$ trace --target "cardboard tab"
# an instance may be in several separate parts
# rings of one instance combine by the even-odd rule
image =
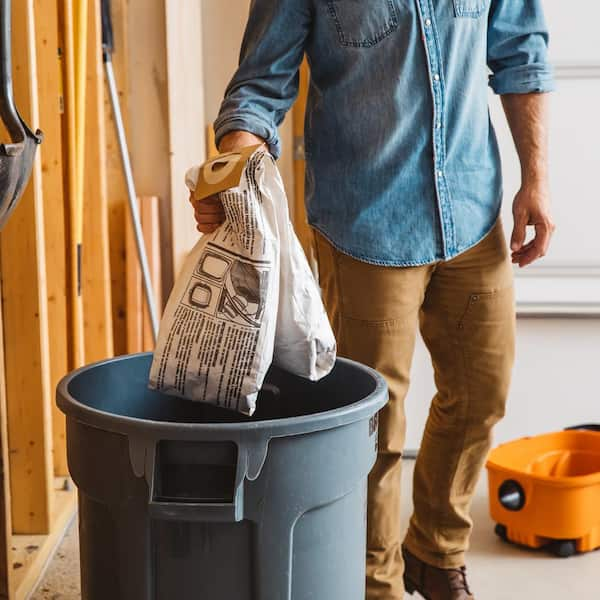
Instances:
[[[262,144],[252,145],[233,152],[223,153],[211,159],[200,166],[199,171],[198,178],[193,196],[195,200],[200,200],[239,185],[244,169],[249,158]]]

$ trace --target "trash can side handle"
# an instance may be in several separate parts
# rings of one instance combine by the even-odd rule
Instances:
[[[189,442],[175,441],[164,440],[154,441],[150,444],[141,440],[134,442],[130,439],[130,456],[137,476],[145,476],[149,489],[149,510],[151,518],[167,520],[200,521],[241,521],[244,517],[244,483],[246,479],[253,481],[259,477],[267,456],[269,438],[248,433],[239,435],[236,440],[222,440],[211,442]],[[184,456],[178,457],[177,452],[187,451],[204,453],[195,464],[186,464]],[[202,489],[189,489],[190,480],[199,482]],[[230,450],[235,446],[236,450],[234,454]],[[201,483],[206,479],[206,487]]]
[[[182,522],[191,522],[195,521],[206,522],[236,522],[241,521],[243,517],[239,517],[236,503],[195,503],[165,502],[150,500],[148,508],[150,518],[157,520],[170,520]]]

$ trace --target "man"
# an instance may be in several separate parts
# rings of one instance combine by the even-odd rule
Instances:
[[[472,527],[468,507],[489,446],[492,427],[503,415],[513,361],[515,318],[511,260],[522,268],[545,254],[554,228],[548,206],[547,159],[547,95],[553,84],[547,57],[547,33],[539,0],[253,0],[242,46],[240,64],[227,90],[214,130],[221,151],[265,141],[276,158],[281,150],[276,130],[297,94],[299,66],[305,51],[312,71],[306,119],[306,200],[309,223],[314,227],[322,292],[337,336],[340,354],[370,365],[387,377],[391,399],[381,414],[379,458],[368,482],[367,599],[402,600],[405,588],[431,600],[472,600],[463,560]],[[414,470],[414,511],[406,539],[399,538],[400,472],[405,427],[403,401],[406,394],[417,324],[431,355],[437,388]],[[514,225],[509,254],[498,215],[502,196],[499,153],[488,113],[487,82],[501,97],[522,167],[522,184],[513,204]],[[224,219],[217,199],[195,205],[199,231],[210,232]],[[527,225],[535,228],[535,237],[525,244]]]

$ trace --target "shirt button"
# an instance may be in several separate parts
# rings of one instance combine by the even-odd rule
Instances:
[[[440,129],[441,127],[441,123],[439,120],[436,124],[436,129]]]
[[[425,21],[425,25],[426,27],[430,27],[432,22],[431,23],[431,19],[427,18]]]
[[[438,177],[442,177],[443,176],[443,172],[442,170],[438,170],[437,175],[438,173]]]
[[[440,79],[440,77],[438,73],[436,73],[433,75],[433,79],[436,81],[439,81]]]

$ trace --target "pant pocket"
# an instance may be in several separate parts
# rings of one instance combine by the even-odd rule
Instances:
[[[495,323],[514,319],[515,310],[514,307],[514,286],[510,286],[505,288],[489,291],[474,293],[470,295],[465,308],[458,322],[458,328],[462,329],[481,326],[487,323]]]

